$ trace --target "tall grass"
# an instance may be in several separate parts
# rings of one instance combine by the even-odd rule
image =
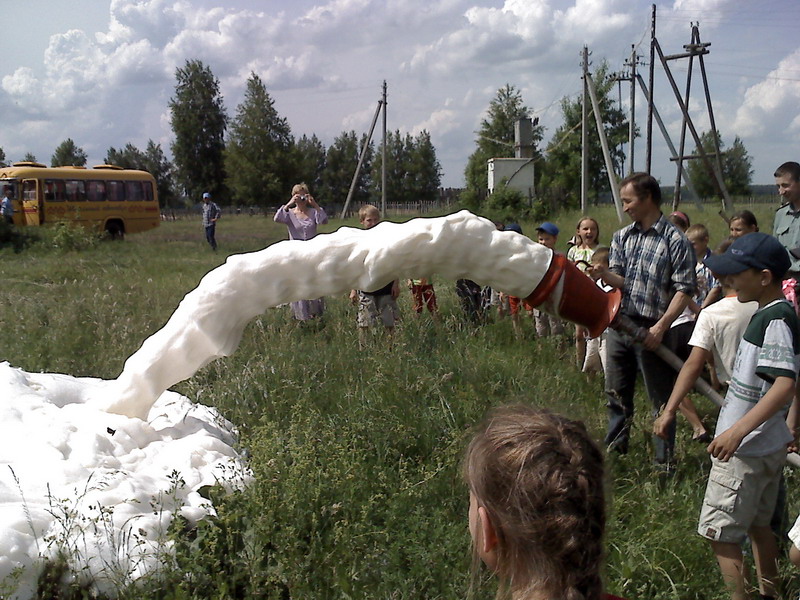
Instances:
[[[188,530],[174,524],[175,559],[160,576],[119,591],[123,598],[464,598],[470,564],[466,490],[460,478],[459,461],[471,426],[493,405],[524,400],[584,419],[598,440],[602,438],[606,420],[601,378],[589,380],[574,367],[573,348],[563,340],[537,339],[527,322],[522,339],[516,339],[507,319],[476,328],[464,322],[450,281],[434,279],[443,319],[438,323],[411,315],[409,292],[400,297],[403,320],[392,343],[378,334],[360,351],[353,308],[344,297],[329,298],[324,322],[304,327],[291,321],[287,307],[270,309],[248,325],[237,353],[208,365],[175,389],[191,398],[216,407],[241,429],[240,447],[256,477],[251,487],[229,495],[209,489],[219,515]],[[184,294],[231,253],[254,251],[285,237],[285,230],[265,218],[241,216],[220,220],[217,235],[221,250],[214,254],[205,243],[199,221],[167,222],[155,231],[74,251],[55,249],[44,239],[23,253],[0,250],[0,358],[25,369],[114,378],[143,340],[164,324]],[[639,393],[630,454],[608,459],[608,482],[610,513],[606,575],[609,591],[630,598],[713,599],[726,597],[711,550],[694,532],[705,483],[707,460],[703,447],[691,441],[691,429],[682,425],[678,439],[679,469],[673,480],[661,481],[653,470],[648,402]],[[606,243],[617,224],[613,210],[596,211]],[[571,212],[554,218],[568,239],[579,215]],[[791,517],[799,510],[795,473],[788,473]],[[706,399],[695,398],[702,416],[713,425],[716,409]],[[796,595],[800,580],[785,566],[788,590]],[[477,596],[490,599],[494,590],[490,581]],[[525,231],[532,235],[535,223],[524,223]],[[712,223],[712,241],[721,235]]]

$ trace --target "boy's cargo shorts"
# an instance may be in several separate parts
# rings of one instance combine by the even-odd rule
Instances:
[[[748,530],[753,526],[768,526],[775,508],[778,492],[780,476],[787,457],[787,451],[783,449],[770,455],[755,457],[742,457],[735,455],[725,463],[712,457],[712,465],[699,520],[698,533],[709,540],[739,544],[745,540]]]

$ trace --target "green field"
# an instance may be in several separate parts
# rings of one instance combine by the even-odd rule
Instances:
[[[175,530],[176,554],[171,570],[119,593],[123,598],[415,598],[464,598],[467,594],[470,561],[466,490],[458,471],[469,429],[493,405],[521,401],[539,404],[584,420],[598,440],[606,427],[601,377],[590,381],[574,367],[574,349],[563,340],[537,339],[527,321],[523,339],[515,339],[508,319],[476,328],[463,321],[451,281],[434,279],[443,319],[437,324],[412,316],[408,291],[400,298],[403,318],[392,349],[377,335],[366,351],[359,351],[354,309],[344,296],[330,298],[322,326],[301,327],[291,321],[288,307],[270,309],[249,324],[237,353],[212,363],[174,389],[188,397],[216,407],[241,430],[240,444],[256,477],[251,487],[228,496],[214,494],[218,515],[190,531]],[[0,359],[23,369],[111,379],[118,375],[126,358],[165,323],[183,296],[230,254],[254,251],[285,238],[285,230],[266,217],[224,216],[217,228],[220,251],[214,254],[205,243],[199,219],[166,222],[156,230],[116,242],[102,242],[78,251],[53,248],[51,234],[21,253],[0,249]],[[694,533],[708,466],[704,447],[692,441],[690,427],[679,423],[677,475],[663,482],[652,469],[649,407],[640,390],[630,454],[608,457],[609,524],[606,575],[608,591],[630,599],[713,599],[726,597],[710,547]],[[724,224],[711,207],[702,214],[688,207],[693,222],[706,222],[712,231],[712,247],[723,238]],[[619,225],[612,210],[591,210],[601,223],[603,244]],[[800,511],[797,473],[787,470],[790,520]],[[562,227],[561,250],[580,216],[573,212],[551,218]],[[786,598],[800,592],[800,576],[784,561]],[[710,400],[694,398],[702,417],[712,426],[716,412]],[[773,206],[755,205],[763,231],[770,231]],[[487,581],[476,597],[493,598],[493,582]],[[344,223],[334,220],[322,230],[333,231]],[[526,233],[534,234],[535,223],[522,223]],[[61,598],[83,598],[79,589]]]

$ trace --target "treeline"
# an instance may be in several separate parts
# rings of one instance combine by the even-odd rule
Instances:
[[[108,148],[105,163],[150,171],[158,183],[160,201],[163,206],[191,205],[198,202],[203,192],[210,191],[218,203],[225,205],[271,207],[286,201],[293,185],[302,181],[310,185],[315,196],[327,206],[342,206],[347,196],[360,156],[366,147],[363,164],[353,192],[354,207],[366,202],[377,202],[381,195],[382,144],[367,143],[367,137],[354,131],[342,132],[327,148],[316,135],[294,138],[287,119],[278,113],[264,83],[254,72],[248,79],[244,98],[232,118],[228,116],[218,81],[209,67],[198,60],[190,60],[176,70],[176,88],[169,104],[174,141],[171,145],[172,161],[167,158],[160,145],[149,140],[144,151],[129,143],[120,148]],[[396,202],[436,200],[441,182],[442,170],[428,131],[423,131],[415,136],[397,131],[387,133],[386,162],[387,199]],[[59,144],[51,159],[51,166],[73,165],[86,166],[87,155],[71,138]],[[37,162],[36,157],[29,152],[21,160]],[[0,165],[6,165],[6,155],[0,147]]]

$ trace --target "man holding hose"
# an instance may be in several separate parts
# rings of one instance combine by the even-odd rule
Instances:
[[[686,307],[694,292],[696,285],[694,252],[688,239],[666,219],[660,209],[661,191],[657,181],[647,173],[633,173],[620,183],[620,194],[624,211],[634,222],[615,233],[611,243],[608,269],[594,268],[590,273],[595,279],[600,278],[607,284],[622,290],[623,294],[620,312],[648,332],[642,344],[637,343],[631,336],[613,329],[608,331],[606,378],[605,388],[609,419],[605,442],[609,448],[621,454],[627,453],[634,410],[633,398],[638,370],[642,371],[645,386],[655,416],[667,401],[676,376],[676,372],[653,351],[661,344],[670,345],[672,323]],[[675,428],[673,423],[666,440],[654,437],[656,465],[670,471],[673,466]]]

